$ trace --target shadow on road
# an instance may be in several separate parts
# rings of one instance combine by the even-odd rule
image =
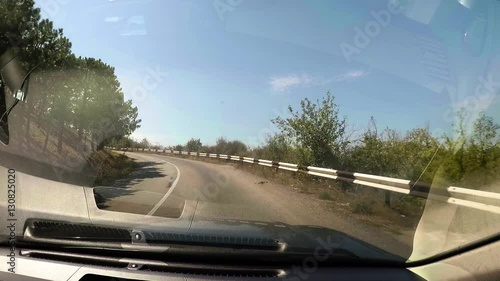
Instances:
[[[96,187],[93,189],[94,193],[94,197],[96,202],[99,209],[106,209],[110,207],[109,202],[114,198],[118,198],[130,195],[132,195],[138,191],[134,190],[120,188],[110,187]]]
[[[106,209],[110,207],[109,202],[113,199],[131,195],[135,194],[138,190],[131,190],[131,187],[147,179],[157,178],[161,178],[169,176],[160,170],[161,163],[146,161],[148,162],[138,162],[138,168],[133,172],[124,178],[115,181],[111,187],[94,187],[94,195],[97,205],[99,209]]]
[[[157,178],[161,178],[169,176],[162,171],[161,171],[159,167],[163,163],[152,162],[149,161],[145,162],[138,162],[138,168],[128,176],[122,179],[116,180],[112,187],[125,188],[129,188],[132,186],[137,184],[146,179]]]

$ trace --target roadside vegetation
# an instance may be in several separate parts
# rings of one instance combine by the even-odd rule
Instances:
[[[264,145],[252,148],[237,140],[228,140],[223,137],[217,139],[214,145],[203,145],[199,138],[190,139],[186,144],[169,147],[154,146],[141,146],[144,148],[168,149],[236,155],[322,167],[354,172],[358,172],[431,183],[436,187],[452,186],[493,191],[494,184],[500,180],[500,150],[498,134],[500,127],[493,119],[482,112],[474,116],[463,108],[457,111],[452,134],[433,135],[428,127],[421,127],[402,132],[389,128],[380,129],[374,117],[370,119],[367,127],[361,131],[352,130],[345,117],[339,115],[338,107],[332,94],[328,93],[323,99],[313,102],[306,98],[301,102],[299,110],[289,107],[288,116],[281,116],[271,120],[276,126],[275,133],[267,137]],[[383,191],[361,186],[284,171],[278,171],[263,166],[235,163],[231,161],[197,158],[205,161],[230,164],[278,183],[286,184],[299,192],[311,194],[315,198],[357,214],[384,217],[393,220],[402,220],[402,224],[411,224],[419,219],[425,203],[423,199]],[[117,147],[139,147],[149,141],[143,140],[132,145],[116,143]],[[124,143],[131,140],[120,140]]]
[[[35,147],[42,153],[51,153],[55,155],[65,155],[64,146],[71,146],[71,150],[86,155],[87,151],[102,150],[105,144],[114,139],[119,139],[132,133],[140,126],[137,107],[133,106],[131,100],[126,100],[115,72],[115,68],[98,58],[79,56],[72,52],[72,43],[64,34],[63,29],[54,27],[53,21],[42,18],[41,10],[35,6],[34,0],[2,0],[0,4],[0,16],[2,20],[0,27],[0,55],[9,49],[16,50],[25,70],[33,70],[29,82],[29,97],[26,103],[19,103],[12,115],[14,116],[19,112],[23,119],[22,126],[26,136],[15,136],[20,140],[26,140],[26,146]],[[5,110],[6,102],[3,93],[12,94],[0,76],[0,114]],[[41,131],[38,135],[33,136],[33,129]],[[4,120],[0,126],[5,127],[8,123]]]
[[[300,164],[306,166],[313,166],[365,173],[430,183],[439,186],[457,185],[473,189],[484,188],[500,180],[500,146],[498,134],[500,125],[482,111],[472,118],[471,113],[462,108],[456,112],[454,127],[452,134],[433,135],[428,126],[421,127],[402,132],[389,128],[379,129],[374,116],[369,120],[368,125],[363,131],[350,130],[346,117],[339,117],[338,108],[331,93],[327,93],[325,97],[315,103],[306,98],[300,104],[300,109],[296,110],[289,106],[289,117],[278,117],[272,120],[277,127],[275,134],[269,135],[262,146],[251,148],[239,140],[228,140],[223,137],[218,138],[214,145],[203,145],[200,139],[194,137],[185,144],[168,147],[151,145],[147,139],[138,142],[125,137],[111,144],[117,147],[126,147],[181,150],[181,151],[202,152],[236,155]]]
[[[0,17],[2,21],[0,28],[0,55],[9,50],[19,58],[20,66],[26,74],[30,72],[26,102],[12,103],[12,94],[3,74],[0,78],[0,116],[4,113],[8,107],[16,105],[10,115],[0,120],[0,133],[3,141],[10,140],[9,145],[0,148],[9,154],[22,156],[32,160],[19,162],[17,169],[26,170],[48,179],[80,185],[107,184],[129,172],[133,165],[125,158],[104,152],[103,147],[109,142],[132,134],[140,125],[141,121],[138,117],[138,108],[125,98],[114,67],[96,57],[82,57],[72,51],[72,43],[61,28],[57,28],[51,20],[43,18],[40,8],[36,7],[34,0],[1,0],[0,5]],[[0,159],[0,163],[9,166],[5,159]],[[32,168],[39,164],[42,168]]]
[[[95,177],[93,186],[110,186],[117,180],[125,177],[131,173],[138,168],[138,164],[132,159],[122,154],[113,152],[109,152],[105,150],[104,150],[93,153],[88,162],[90,172],[89,174]]]

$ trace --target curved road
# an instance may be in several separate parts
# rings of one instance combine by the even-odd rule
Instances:
[[[163,216],[169,204],[167,197],[179,197],[186,200],[197,201],[196,211],[194,219],[199,220],[223,219],[228,220],[270,222],[277,224],[284,223],[294,225],[315,225],[333,228],[378,246],[396,254],[408,256],[411,248],[412,236],[395,234],[378,227],[367,224],[344,213],[336,212],[324,201],[313,198],[309,195],[297,192],[290,187],[271,183],[262,178],[237,169],[229,165],[223,165],[155,154],[138,153],[126,152],[127,156],[136,160],[141,167],[127,178],[118,181],[113,185],[129,192],[128,201],[140,202],[132,209],[129,204],[118,203],[114,205],[114,199],[110,199],[108,203],[108,209],[118,211],[131,211],[135,213]],[[122,196],[113,196],[119,200],[123,200]]]

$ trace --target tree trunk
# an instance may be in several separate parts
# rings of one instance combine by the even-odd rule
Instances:
[[[27,102],[25,107],[23,107],[24,109],[23,115],[26,116],[26,135],[27,141],[30,136],[31,136],[30,132],[31,118],[31,103]]]
[[[46,135],[44,145],[44,152],[48,151],[47,150],[47,147],[50,134],[50,127],[47,127],[45,131]]]
[[[2,121],[1,119],[0,122],[0,141],[5,142],[3,143],[8,144],[9,140],[9,136],[8,127],[7,117],[5,116]],[[0,92],[0,116],[3,115],[7,108],[5,96],[5,90],[3,81],[0,81]]]
[[[99,143],[97,147],[97,151],[103,150],[104,148],[104,146],[105,142],[103,141]]]
[[[28,109],[27,121],[26,126],[26,131],[27,137],[30,137],[31,136],[30,132],[31,120],[31,115]]]
[[[77,132],[78,130],[78,138],[81,142],[82,141],[83,133],[81,125],[78,125]]]
[[[83,132],[82,131],[83,137],[83,142],[82,140],[83,144],[83,151],[86,152],[87,152],[88,148],[87,150],[88,146],[87,148],[87,135]]]
[[[41,128],[45,130],[46,134],[46,136],[44,146],[44,151],[47,152],[47,148],[48,142],[50,136],[50,132],[52,128],[52,122],[49,121],[52,119],[48,118],[47,117],[46,123],[45,121],[41,127]],[[42,105],[39,111],[38,116],[38,120],[42,120],[42,115],[44,111],[47,107],[49,103],[48,97],[46,96],[44,96],[42,100]],[[52,103],[54,103],[54,96],[52,99]]]
[[[58,153],[62,153],[63,143],[64,126],[64,122],[62,121],[61,120],[59,133],[58,140]]]

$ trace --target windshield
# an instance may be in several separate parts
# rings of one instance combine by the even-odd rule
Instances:
[[[18,237],[26,237],[23,228],[33,220],[61,221],[72,224],[87,223],[145,231],[153,228],[158,233],[184,233],[271,239],[277,248],[311,251],[328,240],[342,250],[338,259],[353,257],[364,259],[416,261],[450,251],[497,234],[500,227],[500,113],[498,99],[500,84],[500,1],[445,0],[435,1],[372,0],[368,1],[229,0],[199,1],[156,0],[26,1],[5,0],[0,3],[0,60],[1,64],[0,113],[0,177],[4,212],[18,219]]]

